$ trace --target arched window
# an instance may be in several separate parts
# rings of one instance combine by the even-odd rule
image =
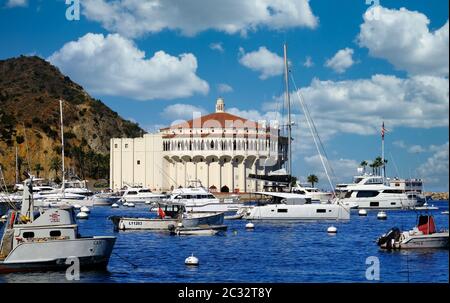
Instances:
[[[214,149],[214,145],[215,147],[214,142],[212,139],[210,143],[210,148],[213,149]]]

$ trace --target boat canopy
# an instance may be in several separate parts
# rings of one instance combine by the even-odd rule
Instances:
[[[436,232],[436,228],[433,216],[429,215],[420,215],[417,227],[422,233],[426,235],[435,233]]]

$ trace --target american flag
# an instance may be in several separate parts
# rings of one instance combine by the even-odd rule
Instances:
[[[384,120],[382,124],[381,133],[382,139],[384,139],[385,132],[386,130],[384,126]]]

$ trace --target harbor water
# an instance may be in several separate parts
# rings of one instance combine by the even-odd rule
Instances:
[[[106,207],[93,207],[89,219],[79,221],[79,230],[82,235],[115,235],[117,239],[107,271],[81,271],[79,281],[67,281],[65,272],[19,273],[0,275],[0,283],[22,282],[117,283],[138,283],[149,282],[158,283],[181,282],[314,282],[318,283],[339,282],[383,283],[390,282],[449,282],[449,249],[424,250],[384,251],[379,249],[375,242],[379,236],[395,226],[403,230],[408,230],[416,225],[416,211],[387,211],[387,220],[377,220],[377,211],[368,211],[368,216],[358,216],[358,210],[352,210],[351,220],[346,222],[280,222],[254,221],[255,227],[252,231],[245,228],[246,220],[224,221],[228,226],[228,231],[222,235],[210,236],[172,236],[164,232],[134,231],[114,231],[112,223],[107,217],[114,215],[138,216],[149,217],[149,206],[137,204],[135,208],[121,207],[117,209]],[[439,207],[438,211],[433,211],[438,229],[449,229],[448,215],[440,213],[448,209],[448,201],[433,201],[428,203]],[[368,280],[365,273],[372,264],[369,260],[379,260],[379,280]],[[184,260],[193,254],[198,258],[200,263],[199,267],[189,267],[184,264]],[[328,234],[327,230],[331,225],[337,228],[337,234]]]

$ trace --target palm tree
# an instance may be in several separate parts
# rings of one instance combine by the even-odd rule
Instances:
[[[39,178],[40,174],[40,172],[44,170],[44,168],[40,165],[42,164],[39,163],[35,164],[34,169],[36,173],[37,178]]]
[[[364,160],[360,163],[361,168],[362,166],[363,168],[364,174],[366,170],[366,166],[368,165],[368,162]]]
[[[55,171],[55,174],[57,178],[58,176],[58,171],[60,170],[61,166],[61,162],[59,158],[57,157],[55,157],[51,159],[50,168],[51,171]]]
[[[319,180],[317,176],[313,174],[312,174],[308,176],[307,179],[308,182],[311,183],[312,187],[314,187],[314,184],[318,182],[319,182]]]
[[[380,170],[383,165],[383,161],[381,157],[377,156],[379,157],[376,157],[374,161],[376,169],[376,174],[379,175],[381,174],[381,171]]]

